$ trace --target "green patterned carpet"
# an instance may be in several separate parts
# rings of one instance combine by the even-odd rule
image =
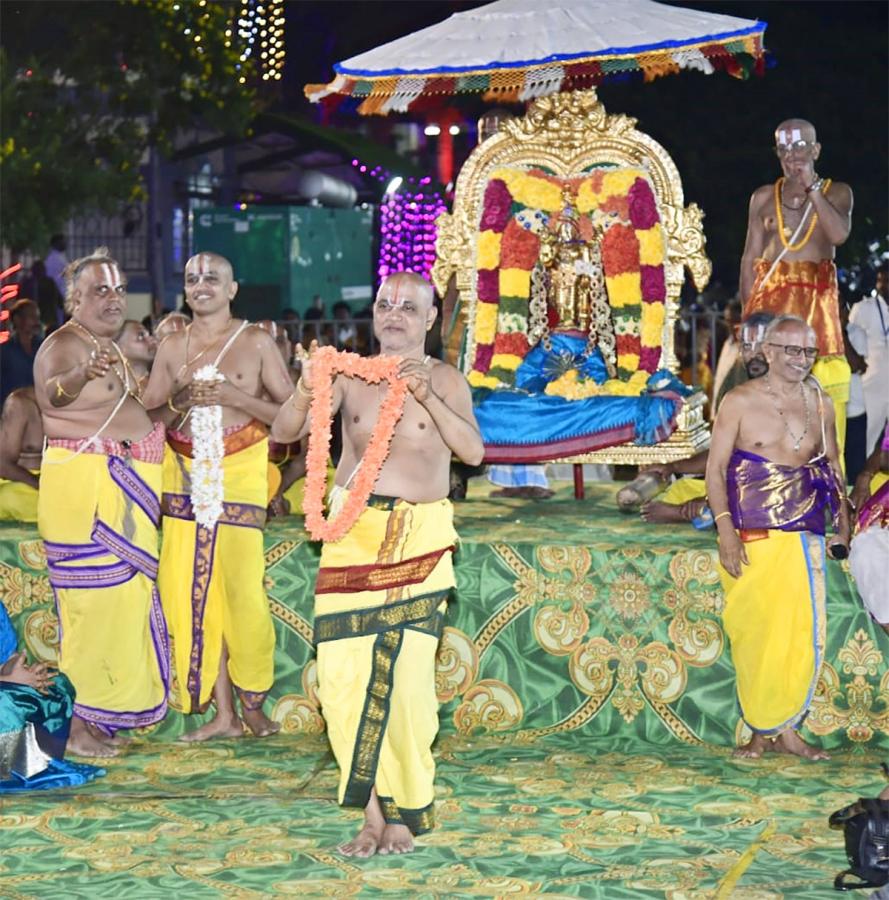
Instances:
[[[457,559],[458,597],[451,607],[439,658],[437,687],[442,702],[436,831],[420,840],[421,851],[409,857],[348,862],[331,853],[361,819],[335,807],[335,771],[321,731],[310,642],[311,591],[318,548],[304,542],[297,518],[272,524],[266,534],[267,583],[278,637],[277,678],[269,706],[285,733],[264,741],[230,741],[197,747],[170,742],[186,725],[177,712],[106,767],[109,775],[77,791],[0,798],[0,897],[456,897],[711,898],[827,898],[834,873],[844,866],[841,835],[826,828],[828,812],[880,787],[879,761],[889,748],[889,641],[862,613],[851,583],[840,565],[830,566],[827,658],[805,737],[833,751],[832,761],[814,764],[776,755],[759,762],[732,760],[729,747],[741,735],[725,638],[719,620],[721,602],[712,537],[686,528],[651,527],[614,511],[614,486],[593,485],[588,500],[578,505],[563,490],[556,500],[538,504],[489,500],[480,486],[457,509],[461,546]],[[54,659],[58,632],[41,548],[33,528],[0,526],[0,593],[32,657]]]
[[[0,897],[191,898],[277,896],[447,898],[478,897],[672,898],[828,898],[833,875],[843,864],[840,835],[826,828],[826,813],[877,787],[877,756],[844,752],[827,763],[807,764],[777,756],[758,763],[731,760],[727,750],[673,746],[669,750],[565,734],[522,745],[450,735],[438,743],[438,830],[420,839],[420,849],[413,856],[348,862],[330,851],[358,823],[358,814],[341,812],[334,803],[335,771],[322,738],[282,736],[264,741],[232,741],[197,747],[148,740],[108,765],[108,776],[76,792],[24,796],[2,801],[0,820]]]

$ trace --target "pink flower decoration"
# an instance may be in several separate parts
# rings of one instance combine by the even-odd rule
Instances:
[[[666,291],[664,271],[663,266],[640,265],[640,270],[642,299],[646,302],[665,302],[666,298]]]
[[[490,369],[491,361],[493,356],[494,348],[493,344],[478,344],[476,348],[476,359],[474,368],[481,373],[485,373]]]
[[[650,347],[644,346],[641,348],[639,368],[642,370],[651,374],[658,370],[661,354],[661,347]]]
[[[477,292],[478,300],[482,302],[498,303],[500,298],[499,279],[499,269],[479,269],[477,275]]]
[[[659,220],[655,199],[650,186],[644,179],[638,177],[628,192],[630,221],[637,230],[646,230],[656,224]]]
[[[512,201],[511,195],[505,183],[499,179],[494,179],[488,183],[485,193],[483,209],[479,230],[491,230],[499,233],[503,231],[510,217]]]

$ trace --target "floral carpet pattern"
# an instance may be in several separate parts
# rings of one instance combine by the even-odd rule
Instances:
[[[816,764],[773,754],[758,762],[732,759],[729,748],[742,734],[734,697],[733,672],[719,618],[722,600],[711,535],[688,528],[649,527],[614,510],[613,487],[594,485],[582,504],[565,497],[539,504],[489,499],[476,490],[456,510],[462,542],[457,557],[458,588],[438,657],[442,731],[437,747],[438,829],[420,840],[422,852],[406,857],[346,861],[332,852],[360,819],[335,807],[335,768],[323,737],[311,647],[311,598],[318,548],[304,541],[298,518],[272,524],[266,531],[267,585],[278,637],[277,680],[268,706],[284,731],[274,738],[192,746],[170,742],[185,728],[185,717],[175,712],[106,766],[107,776],[73,792],[38,793],[0,799],[0,897],[429,897],[738,898],[829,897],[833,874],[844,866],[841,835],[826,829],[829,811],[881,788],[878,764],[889,748],[889,639],[863,615],[852,584],[840,564],[830,565],[826,662],[804,737],[832,750],[833,760]],[[55,659],[57,626],[40,543],[31,527],[0,528],[0,593],[32,657]]]

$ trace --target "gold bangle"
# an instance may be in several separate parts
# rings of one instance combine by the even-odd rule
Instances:
[[[714,517],[714,524],[722,517],[727,516],[731,516],[731,513],[728,511],[723,511]]]
[[[304,385],[302,377],[297,380],[296,387],[297,389],[302,395],[311,399],[313,398],[313,392]]]
[[[169,409],[179,416],[184,415],[184,411],[181,410],[175,407],[172,401],[172,396],[167,398],[167,405]]]
[[[57,398],[65,397],[72,400],[76,399],[78,395],[74,394],[74,395],[67,393],[61,385],[60,376],[56,376],[48,381],[56,380],[56,390],[55,394]]]

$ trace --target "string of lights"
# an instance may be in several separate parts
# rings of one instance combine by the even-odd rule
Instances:
[[[282,78],[285,58],[284,39],[284,0],[242,0],[237,23],[239,36],[244,45],[241,57],[242,63],[251,58],[264,81],[278,80]],[[244,76],[239,79],[244,82]]]
[[[380,248],[377,272],[379,282],[393,272],[410,271],[419,274],[428,279],[435,257],[435,244],[437,232],[435,222],[439,215],[448,209],[444,199],[438,191],[408,190],[402,193],[393,191],[385,196],[380,208]]]

